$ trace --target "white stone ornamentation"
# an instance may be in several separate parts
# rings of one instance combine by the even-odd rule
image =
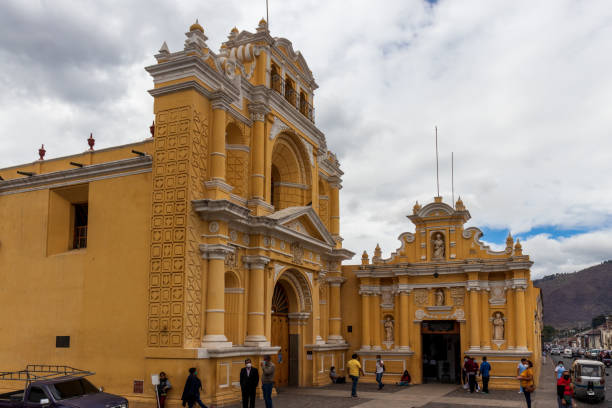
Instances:
[[[219,223],[214,221],[209,223],[209,231],[212,233],[217,233],[219,230]]]

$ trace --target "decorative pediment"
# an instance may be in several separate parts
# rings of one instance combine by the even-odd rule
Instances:
[[[319,240],[333,246],[335,242],[333,238],[313,208],[309,206],[303,207],[289,207],[271,214],[266,217],[276,220],[279,225],[303,235]]]

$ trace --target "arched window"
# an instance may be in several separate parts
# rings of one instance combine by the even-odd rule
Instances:
[[[249,155],[244,135],[239,126],[235,123],[229,123],[226,128],[226,182],[235,188],[231,192],[246,199],[248,194],[248,167]]]
[[[287,207],[298,206],[302,206],[311,201],[311,168],[306,151],[301,141],[296,136],[283,133],[276,138],[272,154],[270,201],[277,211]]]
[[[270,87],[279,93],[283,94],[283,82],[278,69],[276,65],[272,63],[271,67],[270,80]]]

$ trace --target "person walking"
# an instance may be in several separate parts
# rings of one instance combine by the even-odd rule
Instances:
[[[159,408],[164,408],[165,404],[165,401],[167,397],[167,393],[172,387],[171,383],[167,377],[166,373],[162,371],[159,374],[159,383],[157,386],[157,392],[159,400]]]
[[[565,408],[564,397],[566,389],[571,383],[569,371],[565,370],[560,378],[557,379],[557,398],[558,408]]]
[[[530,360],[526,360],[527,367],[520,375],[516,377],[520,382],[523,392],[527,406],[527,408],[531,408],[531,395],[533,391],[535,391],[533,364]]]
[[[252,367],[251,359],[247,358],[245,361],[245,367],[242,368],[240,372],[240,385],[242,394],[242,398],[243,408],[254,408],[255,404],[256,390],[259,383],[259,373],[256,367]]]
[[[464,356],[464,360],[463,358],[464,363],[461,370],[461,375],[463,387],[466,391],[468,389],[467,376],[466,370],[465,368],[468,360],[468,356]]]
[[[517,366],[517,376],[520,376],[527,368],[527,363],[526,365],[527,360],[526,358],[522,358]],[[523,388],[524,387],[520,386],[518,394],[523,393]]]
[[[469,387],[470,391],[470,393],[474,393],[476,388],[476,377],[478,370],[478,365],[474,360],[472,357],[468,357],[468,361],[465,364],[465,368],[468,380]]]
[[[385,386],[382,382],[383,372],[384,374],[385,368],[384,363],[382,360],[380,355],[376,355],[376,381],[378,384],[378,390],[380,390]]]
[[[196,367],[189,368],[189,375],[187,378],[184,388],[182,396],[182,406],[185,407],[186,405],[191,408],[197,403],[201,408],[207,408],[205,404],[201,400],[200,395],[200,391],[202,388],[202,384],[200,380],[197,376],[198,373]]]
[[[262,388],[263,396],[266,408],[273,408],[272,399],[272,389],[274,385],[275,365],[271,361],[269,355],[265,355],[264,360],[261,364],[262,372]]]
[[[487,357],[483,355],[482,362],[480,365],[479,372],[482,379],[483,386],[482,388],[482,392],[488,394],[489,392],[488,386],[490,378],[490,373],[491,367],[489,363],[487,361]]]
[[[563,361],[559,361],[557,366],[555,367],[554,371],[556,374],[555,378],[557,382],[562,376],[564,371],[566,371],[566,369],[564,366]]]
[[[358,360],[358,354],[353,354],[351,358],[352,359],[347,362],[347,366],[349,370],[349,377],[352,379],[351,397],[357,397],[357,385],[359,378],[360,374],[365,375],[363,371],[360,363]]]

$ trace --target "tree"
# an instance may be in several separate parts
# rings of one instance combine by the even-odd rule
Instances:
[[[549,342],[553,340],[556,335],[556,329],[552,326],[548,325],[544,325],[542,332],[542,340],[546,342]]]

